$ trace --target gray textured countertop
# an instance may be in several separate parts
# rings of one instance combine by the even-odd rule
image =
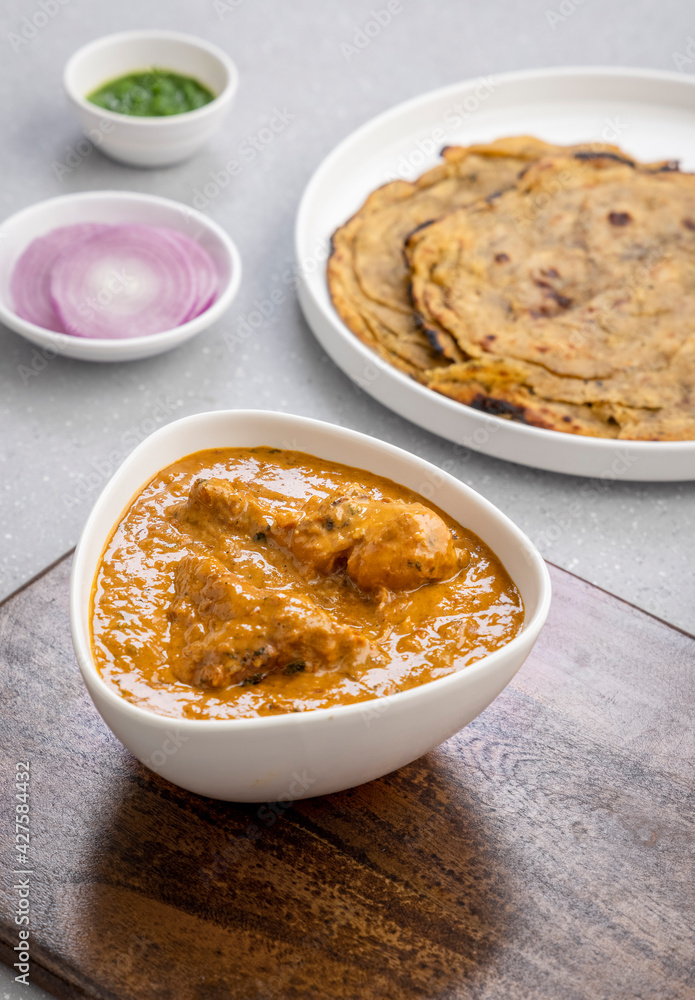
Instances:
[[[690,25],[685,2],[586,2],[558,21],[559,5],[546,0],[523,3],[439,3],[436,8],[410,2],[368,47],[348,59],[341,50],[369,14],[368,6],[335,2],[282,4],[251,0],[221,0],[193,5],[181,1],[109,4],[70,0],[27,42],[16,42],[35,6],[29,1],[4,4],[2,76],[6,113],[1,165],[0,211],[4,215],[55,194],[104,188],[140,190],[200,205],[196,196],[246,140],[256,135],[278,108],[286,118],[285,126],[204,209],[230,231],[245,262],[242,291],[225,318],[209,331],[171,353],[142,362],[107,365],[44,358],[18,336],[0,327],[0,411],[2,450],[0,595],[8,594],[72,546],[105,479],[140,438],[165,421],[204,409],[263,407],[319,417],[372,433],[440,464],[452,457],[452,446],[392,414],[352,385],[316,344],[293,297],[276,307],[253,337],[230,350],[225,341],[258,301],[267,298],[292,260],[292,225],[304,185],[325,154],[357,125],[396,102],[450,81],[516,68],[587,63],[677,68],[674,53],[686,55]],[[691,571],[695,531],[695,484],[601,483],[589,501],[574,505],[583,481],[509,464],[470,452],[458,458],[454,472],[502,508],[532,537],[550,560],[686,629],[695,630],[695,606]],[[71,53],[87,40],[112,30],[157,25],[193,32],[224,45],[238,64],[242,80],[235,106],[221,134],[194,160],[169,170],[141,171],[113,164],[95,151],[65,171],[81,135],[60,88],[62,67]]]
[[[292,232],[299,197],[314,168],[339,140],[371,116],[404,99],[449,82],[511,69],[578,64],[617,64],[693,71],[695,64],[682,63],[695,27],[687,0],[553,0],[416,3],[403,0],[401,13],[362,51],[348,60],[340,49],[370,17],[370,4],[325,0],[280,0],[119,1],[58,0],[27,43],[15,41],[40,7],[38,0],[5,0],[0,41],[4,125],[0,156],[0,213],[4,217],[38,200],[63,193],[104,188],[141,190],[191,203],[213,174],[280,109],[287,125],[205,209],[232,234],[245,262],[242,292],[224,320],[185,346],[149,361],[108,366],[39,357],[28,342],[0,327],[0,433],[2,465],[0,595],[7,595],[75,544],[91,505],[112,469],[154,426],[206,408],[262,407],[315,416],[371,433],[441,464],[452,456],[452,446],[395,416],[355,388],[319,349],[292,298],[277,306],[253,339],[230,351],[224,338],[273,288],[292,260]],[[695,631],[692,569],[695,531],[695,483],[641,485],[618,481],[599,484],[592,501],[573,506],[583,481],[464,453],[453,470],[512,517],[537,542],[546,558],[685,629]],[[238,64],[242,84],[225,129],[205,152],[177,168],[147,172],[114,165],[95,151],[71,167],[81,134],[61,92],[61,71],[69,55],[86,41],[113,30],[162,26],[201,35],[224,46]],[[15,985],[5,967],[0,968],[0,998],[39,996]]]

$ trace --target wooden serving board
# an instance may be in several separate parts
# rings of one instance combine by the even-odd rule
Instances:
[[[31,980],[61,997],[119,1000],[258,1000],[372,998],[476,998],[488,1000],[694,1000],[694,782],[695,640],[558,569],[552,571],[555,592],[550,618],[537,647],[514,682],[475,722],[440,748],[396,773],[348,792],[297,803],[272,820],[273,811],[199,798],[170,785],[135,761],[101,722],[80,680],[68,633],[68,558],[0,609],[2,831],[14,823],[14,763],[28,758],[31,765]],[[14,962],[16,896],[8,836],[0,901],[2,958]],[[254,841],[244,835],[254,825],[261,831]]]

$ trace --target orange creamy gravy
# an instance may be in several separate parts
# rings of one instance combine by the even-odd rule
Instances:
[[[99,674],[127,700],[165,716],[203,719],[264,716],[351,704],[408,689],[463,668],[508,642],[522,629],[524,612],[521,596],[498,559],[477,536],[414,492],[379,476],[298,452],[264,448],[241,449],[224,448],[195,452],[158,473],[131,503],[107,543],[97,571],[92,597],[92,647]],[[170,512],[184,502],[193,483],[200,478],[223,478],[240,488],[250,488],[279,514],[295,511],[310,498],[358,487],[373,498],[425,503],[443,519],[470,551],[470,563],[449,581],[425,584],[415,591],[397,593],[382,612],[375,600],[348,583],[342,573],[303,581],[304,590],[322,607],[378,644],[387,663],[368,662],[348,669],[266,675],[260,682],[215,689],[190,686],[177,680],[167,662],[171,623],[167,615],[173,596],[175,570],[184,554],[225,558],[222,549],[211,547],[209,532],[194,538],[180,527]],[[250,537],[235,540],[234,572],[256,586],[296,589],[300,577],[285,549]]]

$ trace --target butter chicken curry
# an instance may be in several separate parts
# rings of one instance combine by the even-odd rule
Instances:
[[[130,701],[164,715],[206,719],[279,714],[354,703],[401,691],[447,674],[478,659],[509,641],[522,628],[524,611],[520,595],[498,559],[480,539],[413,492],[379,476],[298,452],[259,447],[248,449],[213,449],[192,454],[158,473],[133,501],[108,541],[96,575],[93,597],[93,651],[102,677]]]

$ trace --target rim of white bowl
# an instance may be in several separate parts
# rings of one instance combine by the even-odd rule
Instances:
[[[192,731],[231,728],[282,728],[326,720],[337,715],[344,717],[361,714],[374,701],[382,705],[407,704],[433,685],[454,687],[463,675],[470,677],[490,669],[511,649],[524,645],[532,638],[530,649],[534,645],[546,620],[551,602],[552,588],[547,565],[533,543],[511,519],[488,500],[460,480],[424,459],[396,446],[345,427],[320,420],[276,411],[243,409],[239,410],[211,411],[190,415],[166,425],[151,434],[132,451],[109,481],[92,508],[75,550],[70,581],[70,621],[73,645],[80,670],[89,691],[88,674],[115,708],[135,720],[166,728],[173,724]],[[432,471],[501,521],[527,551],[540,590],[536,611],[515,637],[498,649],[469,665],[405,691],[356,703],[281,715],[244,718],[196,720],[161,714],[136,705],[118,693],[100,674],[93,657],[91,643],[83,641],[82,626],[84,620],[90,637],[89,607],[84,610],[78,596],[79,581],[89,560],[87,549],[88,538],[99,515],[99,509],[114,477],[135,461],[135,456],[145,444],[171,431],[172,427],[206,421],[212,415],[233,414],[241,421],[263,414],[281,421],[287,417],[302,424],[308,429],[327,428],[336,433],[337,440],[348,438],[354,442],[374,445],[397,458],[405,457],[426,472]],[[133,500],[136,492],[121,513],[120,518]]]
[[[21,336],[27,336],[17,326],[22,325],[36,337],[59,351],[61,347],[81,342],[88,343],[95,353],[100,352],[104,354],[118,353],[124,343],[133,342],[145,347],[162,345],[162,352],[168,339],[186,339],[186,335],[194,336],[198,332],[202,321],[209,325],[216,321],[227,309],[239,290],[242,274],[241,256],[233,240],[221,226],[197,210],[183,203],[159,196],[136,192],[112,190],[100,190],[61,195],[35,203],[22,209],[2,222],[1,226],[21,224],[24,218],[58,203],[97,201],[106,198],[137,203],[162,205],[193,219],[219,238],[228,256],[230,269],[230,277],[225,287],[209,308],[199,315],[176,327],[141,337],[112,339],[106,338],[76,337],[68,334],[48,330],[24,319],[0,299],[0,321]]]
[[[63,86],[70,99],[84,110],[95,113],[109,120],[128,123],[140,128],[161,128],[173,121],[189,121],[201,119],[218,110],[221,104],[231,101],[239,85],[239,72],[233,60],[218,46],[204,39],[182,32],[151,29],[118,32],[99,37],[84,45],[72,55],[65,66],[63,74]],[[215,95],[212,101],[198,109],[167,116],[134,116],[111,111],[91,102],[73,86],[71,76],[77,64],[82,58],[111,44],[129,40],[161,39],[184,42],[207,53],[222,65],[227,75],[227,82],[219,94]]]

